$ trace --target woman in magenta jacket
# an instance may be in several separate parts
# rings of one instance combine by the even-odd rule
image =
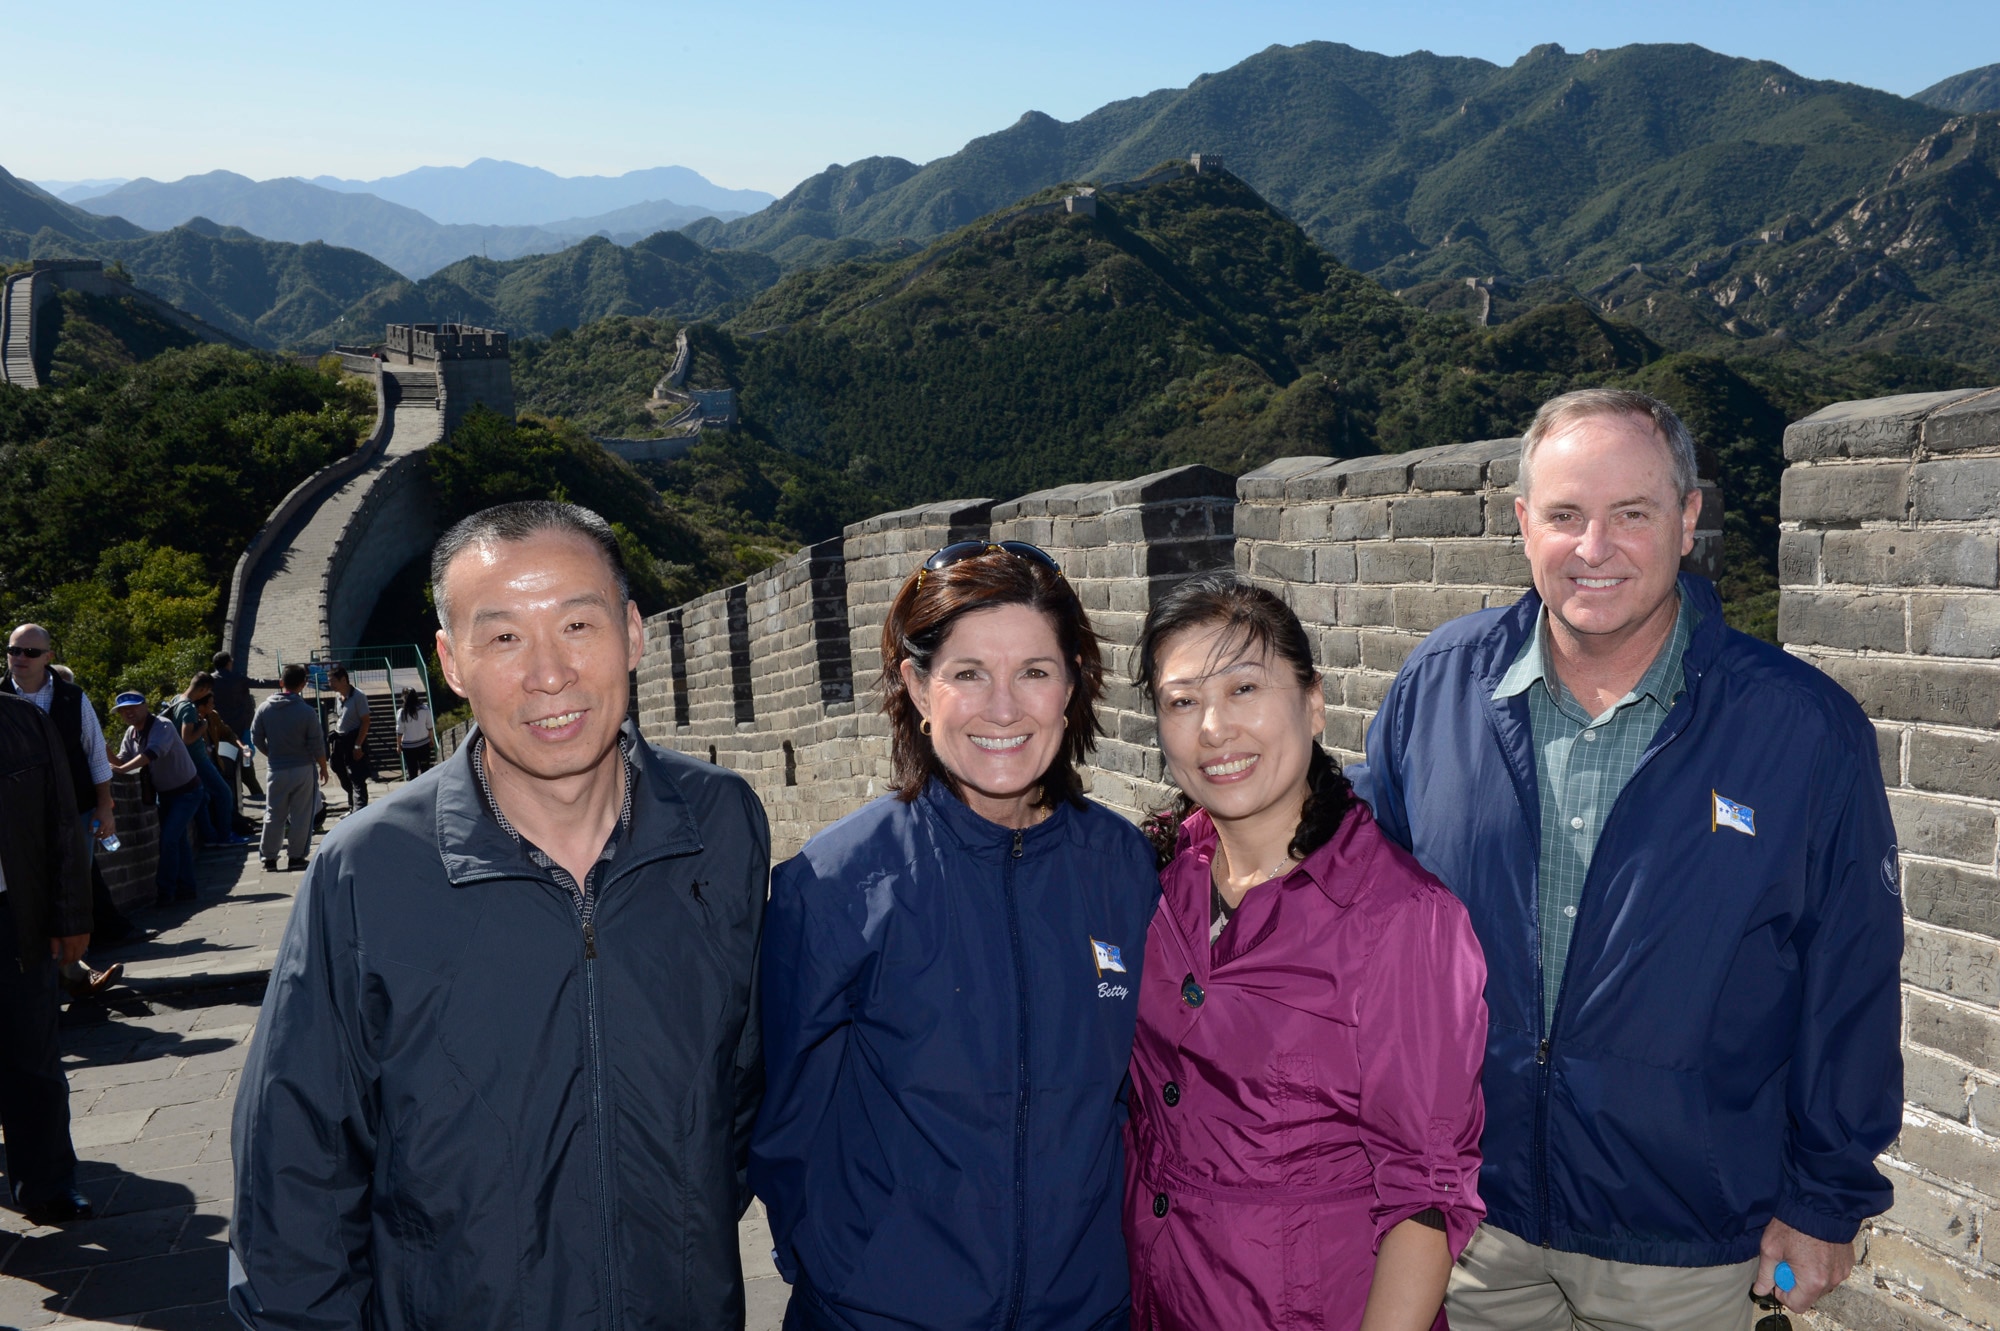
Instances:
[[[1442,1323],[1441,1302],[1451,1264],[1479,1221],[1480,1070],[1486,1037],[1483,958],[1461,903],[1386,836],[1317,741],[1325,726],[1320,680],[1300,621],[1273,595],[1220,577],[1182,584],[1153,607],[1139,645],[1138,684],[1154,704],[1167,769],[1184,794],[1179,806],[1151,823],[1164,860],[1162,901],[1149,929],[1132,1063],[1124,1221],[1132,1269],[1134,1328],[1307,1327],[1338,1331],[1419,1331]]]

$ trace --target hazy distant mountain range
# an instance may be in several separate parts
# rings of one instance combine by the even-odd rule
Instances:
[[[365,193],[415,209],[443,224],[550,225],[553,219],[586,218],[644,203],[668,200],[708,213],[751,213],[772,203],[774,196],[763,191],[726,189],[685,167],[673,166],[636,170],[617,177],[596,176],[562,177],[544,169],[483,157],[464,167],[427,167],[369,181],[345,180],[329,176],[314,177],[309,183],[342,192]]]
[[[625,243],[717,213],[708,207],[661,200],[631,204],[603,217],[570,217],[547,226],[442,224],[419,210],[372,194],[337,190],[289,177],[259,182],[224,170],[165,183],[143,178],[81,200],[79,207],[101,216],[118,216],[152,230],[165,230],[197,217],[242,228],[262,238],[300,243],[319,241],[363,251],[410,277],[419,278],[469,255],[500,259],[559,251],[602,231]]]

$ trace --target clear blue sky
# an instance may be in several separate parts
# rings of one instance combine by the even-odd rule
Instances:
[[[365,178],[492,155],[580,175],[680,163],[724,185],[780,192],[828,164],[881,153],[928,161],[1036,109],[1069,121],[1111,100],[1187,83],[1273,44],[1328,39],[1390,54],[1422,49],[1507,63],[1546,40],[1577,50],[1639,42],[1695,42],[1730,54],[1775,60],[1808,77],[1848,80],[1907,95],[1962,69],[2000,61],[2000,5],[1956,0],[1919,4],[1761,0],[1667,0],[1654,4],[1513,2],[1353,3],[1037,0],[849,5],[772,0],[647,4],[624,0],[400,4],[279,4],[218,0],[199,6],[71,0],[25,21],[29,0],[15,0],[0,102],[0,166],[32,180],[148,175],[162,180],[222,167],[257,177],[327,174]]]

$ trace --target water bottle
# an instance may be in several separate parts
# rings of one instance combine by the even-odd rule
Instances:
[[[98,841],[99,849],[105,853],[115,853],[120,850],[122,844],[116,832],[110,832],[103,835]]]

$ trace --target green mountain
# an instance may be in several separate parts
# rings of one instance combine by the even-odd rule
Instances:
[[[1648,45],[1573,54],[1543,45],[1508,67],[1421,52],[1392,58],[1326,42],[1273,48],[1188,86],[1112,103],[1070,124],[1036,113],[925,166],[880,158],[822,172],[758,215],[689,230],[706,244],[756,249],[791,265],[823,261],[826,248],[928,240],[1055,182],[1124,180],[1161,159],[1211,152],[1342,261],[1427,304],[1471,280],[1518,290],[1542,283],[1526,302],[1590,292],[1670,345],[1721,344],[1778,333],[1797,339],[1951,354],[2000,367],[2000,349],[1982,329],[1946,330],[1936,302],[1983,325],[1984,278],[1966,247],[1983,250],[1993,215],[1981,210],[1990,180],[1983,156],[1962,153],[1965,169],[1911,184],[1907,164],[1941,128],[1938,110],[1876,90],[1802,78],[1780,66],[1683,46]],[[1918,268],[1901,241],[1931,246],[1942,262]],[[1857,209],[1868,217],[1867,235],[1840,223]],[[1644,293],[1616,286],[1638,264]],[[1823,261],[1831,249],[1846,250],[1848,269]]]
[[[1943,80],[1913,95],[1912,100],[1944,110],[1971,113],[2000,111],[2000,64],[1993,64],[1966,71]]]
[[[695,329],[696,373],[738,388],[743,424],[728,450],[664,468],[662,484],[719,495],[747,521],[777,522],[810,541],[869,511],[953,495],[1012,495],[1047,486],[1198,461],[1237,473],[1284,454],[1354,455],[1519,433],[1542,400],[1573,387],[1624,383],[1658,394],[1684,413],[1718,462],[1726,497],[1726,595],[1734,622],[1768,635],[1775,630],[1777,503],[1785,422],[1842,398],[1979,383],[1981,373],[1950,363],[1859,350],[1835,358],[1779,336],[1725,341],[1721,353],[1679,350],[1559,289],[1490,289],[1471,293],[1511,318],[1497,327],[1418,307],[1344,264],[1230,173],[1193,174],[1169,162],[1146,188],[1100,190],[1094,216],[1063,209],[1064,185],[957,230],[905,259],[845,262],[790,274],[722,326]],[[545,408],[580,416],[634,407],[666,334],[605,325],[548,347],[571,391],[561,401],[544,375]],[[838,481],[816,507],[756,478],[789,465],[797,475]]]
[[[0,167],[0,262],[28,258],[38,236],[92,241],[125,239],[145,235],[144,230],[119,218],[99,218],[57,198],[32,183],[15,177]]]
[[[778,279],[779,264],[766,256],[748,252],[707,250],[679,232],[660,232],[627,248],[595,236],[559,253],[499,261],[474,258],[461,260],[418,282],[395,279],[327,318],[306,345],[369,340],[388,322],[456,320],[542,336],[612,316],[712,316],[752,296]]]

